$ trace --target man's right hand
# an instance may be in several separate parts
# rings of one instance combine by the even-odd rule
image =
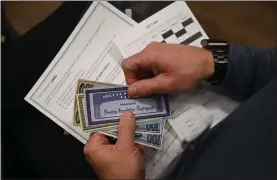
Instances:
[[[214,66],[212,53],[204,49],[191,46],[172,44],[156,43],[154,42],[149,45],[139,53],[132,56],[126,59],[122,62],[122,65],[127,85],[129,85],[128,94],[130,97],[139,96],[143,96],[160,93],[170,94],[186,92],[190,88],[200,81],[205,79],[212,75],[214,71]]]

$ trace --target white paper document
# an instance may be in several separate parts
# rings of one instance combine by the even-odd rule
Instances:
[[[238,103],[228,98],[221,95],[207,90],[203,88],[197,88],[188,93],[174,96],[170,96],[170,105],[171,109],[172,117],[168,119],[169,122],[179,137],[181,139],[189,142],[195,140],[205,129],[213,127],[220,122],[232,112],[238,105]]]
[[[150,43],[154,41],[159,42],[179,44],[183,44],[197,46],[201,46],[200,43],[202,39],[209,38],[187,5],[184,1],[176,1],[168,6],[140,23],[130,30],[125,31],[114,39],[115,43],[124,57],[128,57],[142,50]]]
[[[95,80],[117,84],[121,84],[125,83],[124,76],[121,66],[122,57],[121,55],[114,45],[112,41],[116,34],[133,26],[137,23],[134,21],[107,2],[94,2],[87,11],[72,33],[51,63],[24,99],[27,101],[67,131],[83,143],[85,143],[89,137],[89,134],[82,131],[81,127],[75,126],[72,124],[73,116],[73,111],[74,95],[78,79],[82,79]]]
[[[145,179],[154,179],[158,177],[161,173],[165,171],[168,165],[172,162],[174,158],[180,154],[183,150],[181,145],[181,141],[178,136],[169,124],[166,121],[165,130],[164,128],[163,146],[161,150],[159,150],[151,148],[146,147],[144,153],[145,171],[146,175]]]
[[[126,58],[139,52],[145,48],[149,44],[153,41],[174,44],[181,44],[201,47],[201,40],[209,38],[187,5],[184,1],[176,1],[132,28],[117,36],[114,41],[122,55]],[[170,108],[172,112],[172,118],[167,119],[181,140],[191,141],[195,139],[207,128],[212,127],[223,119],[237,107],[237,103],[229,99],[212,92],[206,90],[201,88],[188,93],[171,97],[170,102]]]
[[[120,32],[127,30],[138,24],[107,2],[93,2],[92,4],[56,56],[36,83],[24,99],[77,139],[85,144],[89,138],[90,134],[82,131],[81,127],[73,125],[73,111],[74,95],[78,79],[82,79],[95,80],[117,84],[125,84],[125,80],[121,66],[121,62],[123,58],[113,43],[113,38]],[[180,143],[181,141],[167,123],[163,143],[163,149],[158,151],[151,148],[146,148],[145,156],[146,177],[153,178],[160,174],[173,159],[182,151]]]

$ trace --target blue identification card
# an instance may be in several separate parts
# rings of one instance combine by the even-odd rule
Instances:
[[[128,87],[115,87],[113,88],[106,88],[88,89],[84,89],[85,111],[88,125],[104,124],[109,123],[114,123],[119,122],[120,116],[124,111],[132,111],[137,119],[135,120],[145,119],[149,119],[170,116],[169,104],[166,95],[153,95],[145,97],[135,98],[130,99],[127,95],[127,91]]]

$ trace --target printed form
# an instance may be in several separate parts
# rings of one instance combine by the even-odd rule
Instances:
[[[79,140],[85,144],[90,134],[83,133],[82,128],[72,125],[73,115],[73,110],[74,96],[78,79],[84,79],[121,84],[124,82],[124,75],[121,69],[122,56],[118,53],[112,41],[116,34],[125,29],[132,27],[137,23],[108,3],[104,2],[96,2],[92,4],[74,30],[61,49],[31,90],[24,99],[34,106]]]
[[[67,40],[56,56],[36,83],[24,99],[44,114],[61,127],[80,141],[85,144],[89,138],[89,133],[83,132],[81,128],[73,125],[73,116],[74,94],[78,79],[83,79],[94,80],[118,84],[125,84],[124,74],[121,68],[121,62],[124,58],[113,43],[114,37],[120,32],[130,29],[137,23],[108,3],[95,1],[92,4]],[[151,148],[146,148],[144,156],[145,157],[146,177],[156,178],[167,166],[182,150],[179,138],[167,123],[163,144],[163,149],[158,151]]]
[[[130,30],[127,30],[123,33],[118,35],[114,40],[114,41],[122,55],[126,58],[139,52],[149,44],[154,41],[158,42],[174,44],[180,44],[201,47],[201,39],[209,38],[187,5],[184,1],[176,1],[160,11],[143,21]],[[170,106],[172,117],[168,119],[168,121],[181,140],[192,141],[207,128],[212,127],[221,121],[237,107],[237,103],[227,98],[215,93],[206,90],[202,88],[198,88],[191,92],[176,96],[172,96],[170,99]]]

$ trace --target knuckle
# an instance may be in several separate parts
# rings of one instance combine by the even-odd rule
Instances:
[[[143,86],[145,91],[145,95],[150,95],[151,92],[150,91],[149,86],[145,83],[143,83]]]
[[[86,156],[88,156],[93,150],[94,152],[94,146],[91,146],[95,143],[93,142],[96,142],[98,138],[96,133],[94,134],[92,134],[88,141],[87,142],[87,143],[84,147],[83,151]]]
[[[158,42],[152,42],[146,46],[145,50],[147,51],[151,50],[150,51],[157,49],[159,44]]]
[[[121,63],[121,64],[123,71],[129,69],[130,69],[130,63],[129,59],[124,59]]]
[[[160,43],[156,42],[151,42],[151,43],[147,45],[145,49],[144,49],[140,55],[144,58],[141,59],[146,59],[152,61],[153,61],[158,58],[161,52],[160,47]]]
[[[174,87],[174,79],[170,78],[165,78],[161,79],[161,80],[159,84],[161,85],[159,85],[161,88],[161,92],[164,93],[170,93]],[[176,85],[179,86],[180,86],[180,84]]]
[[[124,69],[126,67],[128,63],[128,59],[124,59],[121,64]]]
[[[99,137],[99,133],[94,133],[90,136],[90,140],[93,141],[97,140]]]
[[[103,139],[102,135],[101,137],[100,134],[96,133],[92,135],[91,135],[90,139],[90,143],[89,144],[93,145],[90,147],[94,147],[94,144],[97,143],[101,142]]]
[[[89,141],[90,142],[91,142],[95,141],[98,137],[97,138],[97,133],[95,133],[91,135]]]
[[[85,155],[85,156],[89,156],[90,152],[90,147],[89,149],[88,145],[86,145],[83,150],[83,151]]]
[[[164,85],[166,87],[170,87],[174,84],[174,80],[171,78],[165,78]]]
[[[92,147],[88,145],[86,145],[83,150],[84,154],[88,159],[93,159],[96,155],[97,157],[98,152],[97,148]]]

